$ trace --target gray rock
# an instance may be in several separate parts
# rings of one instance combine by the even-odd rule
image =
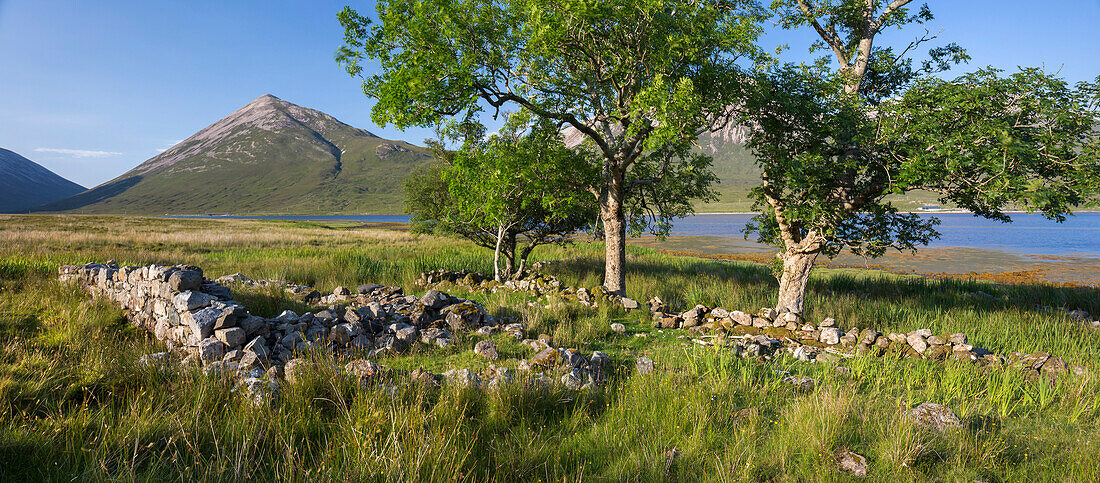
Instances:
[[[207,307],[193,312],[184,313],[181,320],[190,330],[192,340],[197,342],[210,337],[213,333],[218,318],[221,314],[220,310]]]
[[[360,359],[349,362],[345,366],[345,374],[362,379],[367,378],[373,378],[382,375],[384,371],[384,367],[371,361],[364,359]]]
[[[447,305],[448,297],[447,295],[435,290],[428,290],[419,300],[421,304],[432,309],[436,309],[437,310]]]
[[[928,345],[924,338],[919,335],[920,334],[912,333],[906,337],[906,341],[916,352],[920,353],[924,353],[927,349]]]
[[[951,344],[958,345],[963,344],[967,344],[968,338],[965,333],[953,333],[948,335],[948,340]]]
[[[788,375],[782,379],[782,382],[795,386],[804,392],[812,392],[817,382],[814,379],[807,376],[797,375]]]
[[[471,387],[475,388],[480,387],[481,383],[480,377],[475,373],[467,369],[453,369],[442,373],[443,377],[451,384],[452,384],[464,387]]]
[[[216,338],[210,337],[199,342],[198,347],[199,360],[205,365],[216,361],[220,361],[224,357],[226,350],[225,344]]]
[[[624,296],[620,298],[622,306],[627,310],[632,310],[636,309],[640,306],[638,302],[630,298]]]
[[[399,329],[395,333],[396,337],[407,345],[413,344],[418,338],[419,334],[418,328],[411,326]]]
[[[840,330],[834,327],[823,327],[821,331],[819,338],[820,342],[830,345],[834,345],[838,344],[841,336]]]
[[[639,357],[636,362],[636,370],[638,374],[649,374],[655,372],[655,365],[654,361],[648,358],[644,357]]]
[[[154,367],[167,367],[171,361],[171,354],[168,352],[158,352],[160,353],[155,353],[143,355],[138,359],[137,364],[141,366]]]
[[[246,334],[244,330],[238,327],[231,327],[233,328],[220,329],[214,330],[215,337],[229,347],[241,347],[246,341]]]
[[[574,369],[564,374],[561,378],[561,383],[566,389],[573,390],[579,390],[587,383],[587,374],[582,370],[578,368],[574,368]]]
[[[867,476],[867,461],[865,457],[856,453],[847,450],[843,450],[836,453],[835,458],[840,471],[862,478]]]
[[[310,371],[312,367],[312,363],[304,359],[292,359],[285,364],[283,372],[284,372],[284,376],[288,383],[295,384],[302,381],[304,375]]]
[[[819,327],[825,328],[830,327],[835,327],[836,323],[835,319],[831,318],[825,318],[820,324],[819,322]]]
[[[238,386],[239,390],[243,397],[255,407],[270,407],[278,402],[280,395],[280,388],[278,382],[273,380],[266,380],[256,377],[248,377],[242,379]]]
[[[553,367],[562,363],[562,355],[556,348],[548,348],[541,351],[531,358],[531,363],[539,366],[548,367]]]
[[[173,296],[173,304],[178,312],[182,313],[206,307],[208,307],[216,298],[210,295],[195,291],[184,291]]]
[[[961,421],[950,408],[939,404],[926,402],[921,404],[916,407],[909,410],[906,417],[917,427],[923,429],[942,433],[949,430],[961,428]]]
[[[618,323],[612,323],[610,326],[611,330],[617,333],[622,334],[626,332],[626,328],[624,324]]]
[[[492,340],[483,340],[474,345],[474,353],[480,356],[492,360],[496,360],[499,356],[496,345]]]
[[[379,289],[384,288],[381,284],[370,283],[369,284],[365,284],[357,286],[357,294],[370,294]]]
[[[753,325],[753,319],[751,315],[741,311],[734,311],[731,313],[731,317],[737,325],[748,326]]]
[[[197,289],[202,285],[203,277],[201,271],[191,270],[178,270],[171,273],[167,282],[170,289],[174,292],[182,292]]]

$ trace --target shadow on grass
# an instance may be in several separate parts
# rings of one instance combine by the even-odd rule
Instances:
[[[845,295],[940,311],[944,309],[1002,310],[1037,311],[1039,306],[1061,307],[1071,310],[1084,310],[1092,314],[1100,313],[1100,288],[1082,287],[1064,287],[1046,284],[1003,284],[979,280],[933,279],[914,277],[900,277],[884,272],[878,275],[858,276],[841,273],[812,276],[806,297],[812,301],[831,296]],[[683,283],[701,275],[716,279],[717,283],[738,285],[741,289],[775,293],[779,286],[769,267],[745,262],[736,263],[699,258],[685,263],[674,263],[646,260],[629,261],[626,268],[628,282],[640,279],[657,279],[658,294],[645,294],[647,299],[653,295],[661,297],[672,310],[683,310],[689,308],[672,305],[683,300]],[[549,265],[547,271],[556,275],[579,279],[602,279],[603,263],[598,257],[569,259]]]

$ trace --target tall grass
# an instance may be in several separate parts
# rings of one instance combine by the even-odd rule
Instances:
[[[839,479],[833,454],[846,449],[867,456],[871,480],[1097,480],[1100,385],[1095,374],[1098,334],[1077,327],[1058,312],[1035,309],[1036,304],[1100,311],[1097,290],[924,279],[850,270],[817,272],[811,282],[809,318],[836,317],[846,329],[853,325],[887,331],[928,327],[937,332],[967,332],[973,343],[999,352],[1045,350],[1090,369],[1085,375],[1033,380],[1013,369],[890,358],[855,357],[836,364],[805,364],[783,357],[764,362],[735,357],[728,350],[689,343],[682,331],[654,330],[644,314],[538,304],[525,294],[468,294],[499,314],[523,317],[531,335],[548,334],[560,345],[611,353],[614,371],[607,385],[591,391],[531,390],[521,383],[496,391],[413,386],[399,372],[364,387],[338,374],[341,362],[317,353],[318,365],[301,383],[285,386],[279,405],[254,408],[224,379],[206,377],[196,370],[165,370],[135,365],[137,356],[163,349],[143,332],[130,327],[116,306],[55,281],[56,265],[112,258],[124,264],[189,263],[202,266],[211,277],[240,271],[253,278],[282,278],[326,289],[368,282],[396,284],[415,294],[418,274],[435,268],[489,270],[487,253],[464,242],[385,231],[333,229],[313,224],[83,217],[13,217],[0,226],[0,480],[327,480],[622,481],[745,480],[818,481]],[[656,294],[676,309],[699,303],[750,310],[771,304],[776,284],[765,267],[668,256],[631,246],[628,279],[632,296],[643,301]],[[485,368],[489,363],[471,353],[477,337],[465,334],[452,349],[416,347],[411,354],[383,359],[381,363],[395,369]],[[570,284],[593,287],[600,282],[599,245],[583,243],[535,252],[539,259],[571,258],[546,269]],[[934,435],[909,424],[904,410],[922,402],[946,403],[964,419],[960,431]],[[236,288],[252,311],[270,316],[285,307],[307,310],[276,290]],[[533,350],[497,335],[506,367]],[[635,373],[633,359],[643,355],[656,359],[660,371],[649,376]],[[815,389],[807,392],[782,381],[790,373],[814,377]],[[612,320],[627,324],[628,334],[610,332]],[[981,290],[995,299],[969,295]]]

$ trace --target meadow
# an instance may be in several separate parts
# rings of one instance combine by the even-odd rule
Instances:
[[[687,331],[654,329],[647,312],[538,303],[528,294],[451,292],[480,302],[497,314],[521,317],[531,333],[551,335],[557,345],[610,353],[614,372],[607,384],[587,391],[529,390],[519,383],[494,391],[404,384],[398,373],[386,384],[364,388],[338,375],[339,361],[326,361],[302,382],[286,385],[279,404],[254,408],[224,380],[192,369],[164,370],[134,363],[141,355],[164,350],[152,337],[130,326],[119,308],[56,279],[58,265],[111,260],[127,265],[188,263],[202,267],[208,278],[239,272],[255,279],[283,279],[325,290],[371,282],[402,286],[407,293],[424,293],[415,283],[421,272],[437,269],[492,271],[491,253],[463,241],[350,224],[235,220],[177,220],[92,216],[0,216],[0,480],[421,481],[843,481],[852,477],[838,471],[834,455],[844,449],[866,456],[872,481],[1098,481],[1100,470],[1100,332],[1074,324],[1061,312],[1036,308],[1047,305],[1100,313],[1100,289],[930,279],[864,270],[817,270],[811,281],[806,319],[836,318],[842,327],[871,327],[883,332],[929,328],[936,332],[966,332],[972,344],[999,353],[1045,351],[1087,368],[1085,374],[1033,379],[1011,367],[980,367],[967,363],[859,356],[832,363],[803,363],[784,356],[765,362],[733,356],[727,349],[691,344]],[[777,283],[766,265],[668,255],[633,245],[628,250],[628,295],[642,302],[656,295],[676,310],[698,304],[753,311],[773,304]],[[566,260],[543,269],[570,285],[593,287],[600,283],[602,245],[580,241],[567,247],[538,248],[532,260]],[[393,369],[484,368],[488,363],[471,352],[477,337],[462,336],[448,349],[417,347],[411,353],[377,361]],[[904,416],[905,409],[924,402],[944,403],[963,419],[962,430],[941,434],[918,430]],[[273,316],[283,309],[309,310],[277,290],[237,289],[234,295],[258,315]],[[808,392],[781,381],[787,372],[813,377],[818,383]],[[500,338],[501,352],[513,359],[534,355],[528,347]],[[633,362],[642,355],[657,361],[655,374],[637,374]],[[625,335],[610,330],[612,321],[627,325]]]

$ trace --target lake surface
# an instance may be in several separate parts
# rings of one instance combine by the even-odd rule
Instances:
[[[938,217],[942,223],[936,228],[942,236],[931,243],[929,247],[959,247],[1000,250],[1019,254],[1100,257],[1100,213],[1083,213],[1068,217],[1067,222],[1059,223],[1048,220],[1037,214],[1012,214],[1013,223],[1003,223],[963,213],[943,213],[939,214],[921,214],[922,217]],[[677,220],[672,231],[672,235],[717,237],[743,240],[742,231],[752,215],[736,214],[700,214]],[[304,215],[232,216],[182,216],[178,218],[215,218],[349,221],[369,223],[408,223],[408,215]]]

